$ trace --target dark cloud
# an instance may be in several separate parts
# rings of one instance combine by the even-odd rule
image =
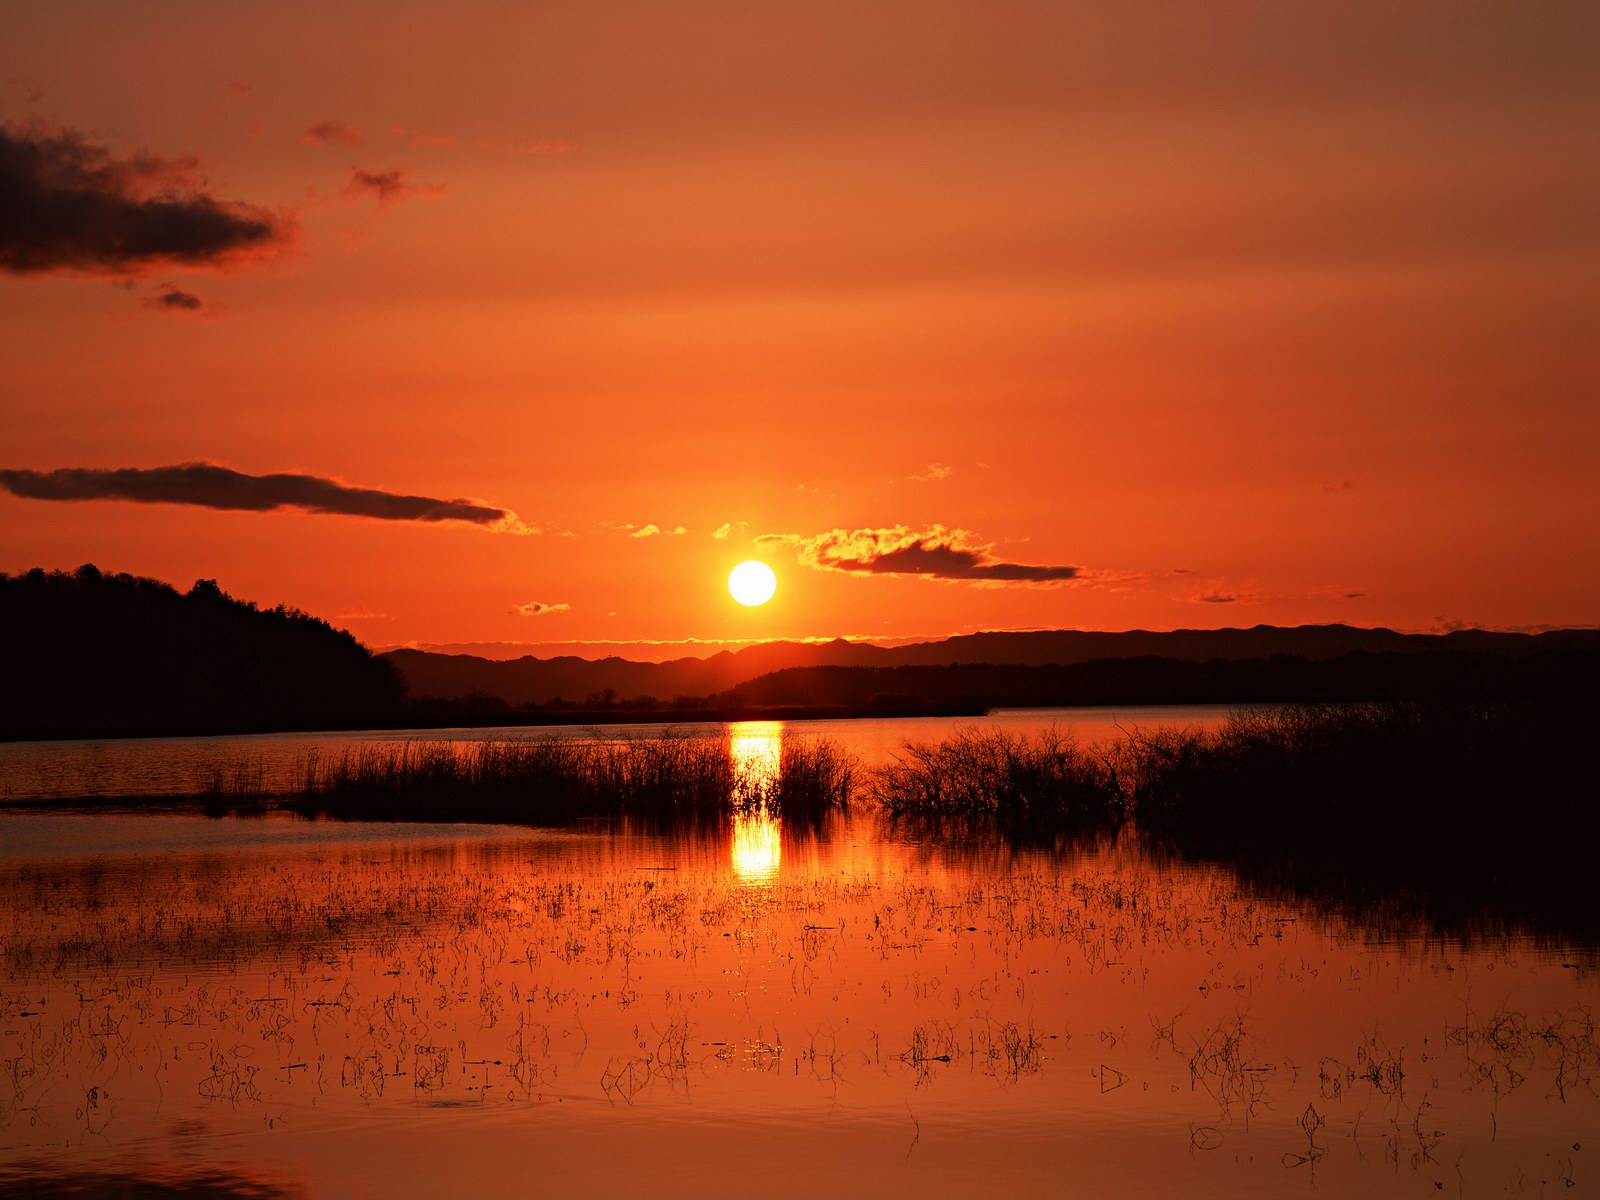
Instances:
[[[69,272],[128,275],[162,264],[222,267],[237,266],[277,251],[293,237],[293,224],[257,206],[220,200],[207,192],[194,159],[162,159],[141,151],[120,159],[72,131],[48,131],[36,126],[0,125],[0,270],[18,274]]]
[[[382,171],[352,168],[352,179],[346,190],[347,194],[357,195],[365,193],[374,196],[380,208],[414,197],[435,197],[443,194],[443,188],[435,185],[411,184],[406,177],[406,167],[395,167]]]
[[[797,546],[801,563],[822,570],[897,575],[914,575],[950,580],[1046,586],[1078,578],[1081,570],[1073,566],[1030,565],[1004,561],[994,556],[992,544],[981,542],[973,532],[936,525],[919,531],[903,525],[889,528],[848,530],[834,529],[808,539],[793,535],[764,535],[755,539],[758,544],[791,544]]]
[[[170,284],[164,284],[143,301],[145,306],[158,311],[198,313],[205,306],[199,296]]]
[[[318,122],[305,130],[305,140],[320,144],[328,144],[337,143],[349,145],[361,145],[365,139],[364,130],[335,119],[329,119]]]
[[[168,467],[105,469],[66,468],[45,472],[20,469],[0,469],[0,486],[22,498],[60,501],[109,500],[190,505],[225,510],[267,511],[286,508],[387,520],[428,522],[461,521],[508,532],[530,532],[511,511],[463,499],[444,500],[348,486],[322,477],[290,473],[253,476],[210,463],[189,463]]]
[[[1237,594],[1218,592],[1205,592],[1194,597],[1196,602],[1214,604],[1238,603],[1241,598]]]

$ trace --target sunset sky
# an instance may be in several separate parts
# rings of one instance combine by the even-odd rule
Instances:
[[[1592,3],[803,3],[143,4],[22,0],[5,5],[0,63],[0,571],[98,565],[324,615],[373,646],[515,643],[653,658],[764,637],[929,638],[983,629],[1184,627],[1341,622],[1416,630],[1600,624],[1600,8]],[[776,599],[748,609],[728,597],[728,569],[752,557],[778,572]]]

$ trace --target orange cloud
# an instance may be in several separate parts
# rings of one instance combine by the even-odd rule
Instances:
[[[919,531],[904,525],[886,528],[833,529],[809,538],[793,535],[762,535],[755,540],[759,544],[789,544],[798,547],[800,563],[819,570],[917,576],[1005,585],[1050,586],[1079,577],[1079,567],[1023,564],[1001,560],[993,552],[993,543],[982,542],[973,532],[936,524]]]

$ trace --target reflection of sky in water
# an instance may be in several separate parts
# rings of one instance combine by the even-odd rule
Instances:
[[[781,862],[781,827],[776,815],[769,809],[765,800],[777,780],[783,727],[781,722],[740,722],[730,726],[730,750],[733,760],[736,786],[742,797],[761,798],[755,806],[734,814],[730,858],[734,874],[742,883],[765,884],[775,880]]]
[[[128,1196],[147,1183],[192,1196],[502,1195],[537,1151],[541,1182],[552,1195],[631,1194],[648,1178],[651,1200],[705,1200],[708,1162],[777,1196],[1053,1197],[1081,1179],[1083,1194],[1206,1197],[1496,1195],[1585,1191],[1600,1112],[1600,977],[1590,946],[1411,934],[1264,897],[1221,869],[1142,858],[1130,845],[1059,851],[986,839],[915,840],[861,811],[814,836],[754,812],[719,839],[703,829],[534,831],[217,819],[208,828],[239,830],[235,852],[218,854],[219,839],[184,850],[175,817],[135,843],[121,825],[83,819],[74,856],[61,829],[49,858],[27,861],[0,835],[0,1195]],[[783,733],[739,727],[727,743],[743,771],[771,770]],[[345,840],[276,842],[275,825]],[[140,852],[104,854],[102,835]]]

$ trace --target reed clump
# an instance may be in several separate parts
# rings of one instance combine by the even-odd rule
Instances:
[[[875,773],[867,789],[889,813],[961,832],[962,823],[979,817],[1020,835],[1110,833],[1133,837],[1150,853],[1224,864],[1258,886],[1365,913],[1426,914],[1435,925],[1482,928],[1486,923],[1600,932],[1600,921],[1587,889],[1593,845],[1600,844],[1600,805],[1593,804],[1592,708],[1504,701],[1306,705],[1238,712],[1217,729],[1136,730],[1090,754],[1055,729],[1030,738],[969,728],[938,744],[906,743],[891,764]]]
[[[826,814],[847,809],[857,789],[857,761],[854,756],[835,743],[821,738],[784,738],[778,756],[778,770],[772,778],[747,785],[736,799],[736,808],[755,809],[765,807],[781,815],[786,821],[797,824],[818,824]]]
[[[869,782],[870,795],[890,814],[907,817],[972,819],[991,818],[1005,826],[1020,827],[1061,824],[1079,827],[1115,823],[1123,817],[1123,797],[1115,767],[1107,756],[1084,751],[1069,734],[1053,726],[1031,737],[969,726],[940,743],[905,742],[889,764],[876,771]]]
[[[774,775],[756,780],[737,770],[724,738],[669,732],[651,737],[576,737],[459,743],[411,743],[350,749],[333,758],[306,760],[291,788],[290,805],[307,812],[343,818],[559,824],[586,817],[631,816],[670,820],[705,820],[761,804],[778,813],[813,814],[847,805],[852,785],[852,759],[830,742],[785,744]]]

